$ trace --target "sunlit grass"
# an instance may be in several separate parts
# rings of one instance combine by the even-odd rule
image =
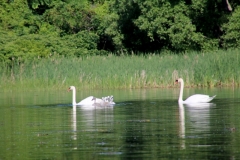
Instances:
[[[185,81],[185,85],[194,87],[199,86],[207,87],[220,86],[239,86],[240,82],[240,75],[239,50],[233,50],[229,51],[220,51],[205,53],[197,53],[195,52],[183,54],[154,54],[135,56],[137,55],[122,55],[118,56],[111,54],[107,56],[93,56],[78,58],[66,58],[58,56],[54,56],[48,59],[37,59],[23,63],[15,63],[12,68],[2,64],[0,71],[0,88],[6,90],[15,88],[36,89],[56,89],[65,88],[71,85],[75,85],[80,89],[103,89],[126,88],[136,88],[171,87],[175,87],[174,82],[177,77],[183,77]]]

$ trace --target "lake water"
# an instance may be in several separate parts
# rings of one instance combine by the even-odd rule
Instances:
[[[11,159],[69,159],[73,160],[86,159],[182,159],[240,159],[240,89],[232,88],[196,89],[185,89],[184,94],[184,98],[195,93],[204,93],[217,96],[212,102],[212,106],[179,106],[177,102],[179,89],[152,89],[130,90],[109,90],[87,91],[81,92],[77,90],[77,102],[90,95],[94,95],[98,97],[110,95],[114,95],[115,107],[109,107],[99,108],[75,107],[71,106],[71,92],[66,92],[66,90],[52,92],[0,92],[0,160]]]

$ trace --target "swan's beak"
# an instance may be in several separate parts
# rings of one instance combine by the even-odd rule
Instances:
[[[175,84],[178,84],[178,80],[175,80]]]
[[[71,89],[69,87],[67,91],[69,92]]]

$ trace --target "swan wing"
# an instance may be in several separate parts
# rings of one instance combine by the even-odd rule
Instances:
[[[101,98],[103,99],[96,98],[94,105],[97,106],[102,106],[100,107],[109,106],[113,106],[115,103],[111,101],[106,100],[108,99]]]
[[[198,94],[194,94],[196,95],[193,95],[187,98],[184,102],[185,103],[206,103],[211,101],[216,95],[211,97],[208,95]]]
[[[114,105],[115,103],[113,101],[113,96],[103,97],[102,99],[91,96],[90,96],[86,98],[81,101],[76,105],[80,105],[88,106],[92,105],[90,106],[94,105],[98,106],[99,105],[103,106]],[[110,98],[111,99],[106,99],[106,98]],[[92,99],[95,98],[94,100]]]
[[[99,98],[96,98],[95,103],[104,103],[105,101]]]
[[[93,98],[95,97],[92,96],[90,96],[86,98],[79,102],[77,105],[93,105],[94,103]]]

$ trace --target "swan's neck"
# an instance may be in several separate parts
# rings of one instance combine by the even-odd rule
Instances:
[[[183,80],[180,84],[180,90],[178,102],[181,103],[183,102],[183,98],[182,100],[183,94],[184,83]]]
[[[72,91],[73,95],[72,96],[72,105],[76,105],[76,90],[75,87]]]

